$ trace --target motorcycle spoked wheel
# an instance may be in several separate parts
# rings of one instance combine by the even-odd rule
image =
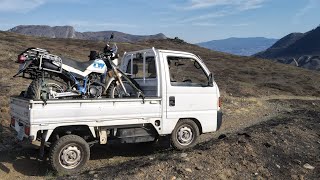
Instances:
[[[44,83],[42,79],[34,79],[29,86],[26,92],[26,98],[37,100],[46,99],[52,99],[54,98],[50,96],[49,91],[51,87],[53,91],[60,93],[60,92],[64,92],[63,87],[64,86],[66,86],[66,82],[65,84],[52,79],[44,79]]]
[[[121,92],[121,87],[118,85],[117,85],[116,81],[113,81],[108,88],[106,92],[106,96],[109,98],[120,98],[122,97]]]

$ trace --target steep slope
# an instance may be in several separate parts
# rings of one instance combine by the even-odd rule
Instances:
[[[319,27],[304,34],[304,36],[291,45],[285,50],[284,55],[288,56],[289,55],[299,56],[304,55],[320,55],[320,25]]]
[[[288,35],[281,39],[277,42],[271,47],[265,51],[258,53],[254,55],[256,57],[269,59],[273,59],[275,61],[287,64],[292,64],[297,66],[306,68],[314,70],[320,70],[320,26],[306,33],[292,33]]]
[[[243,38],[235,38],[233,37],[226,39],[209,41],[207,42],[198,43],[199,46],[214,50],[228,53],[238,55],[249,56],[261,51],[262,51],[268,48],[272,45],[278,40],[276,39],[270,39],[261,37]]]
[[[108,40],[109,36],[110,38],[111,33],[115,33],[115,37],[114,41],[119,42],[134,42],[146,40],[151,39],[166,39],[165,35],[161,33],[153,35],[133,35],[115,31],[110,31],[88,32],[78,32],[71,26],[54,26],[54,27],[42,25],[19,25],[7,31],[12,32],[13,32],[25,35],[45,37],[52,38],[68,38],[88,40],[103,41]]]

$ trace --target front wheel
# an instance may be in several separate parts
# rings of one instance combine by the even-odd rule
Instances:
[[[187,120],[180,120],[177,124],[171,135],[171,144],[175,149],[179,150],[183,150],[194,147],[196,145],[198,137],[199,137],[200,133],[199,134],[199,129],[196,123],[193,121],[189,119],[185,119]]]
[[[76,135],[66,135],[57,140],[52,146],[50,150],[49,156],[49,160],[51,168],[54,170],[63,174],[70,174],[80,172],[90,157],[90,149],[88,143],[82,138]]]
[[[121,98],[123,95],[123,91],[121,87],[119,86],[121,85],[117,85],[116,81],[113,81],[110,85],[106,91],[106,94],[107,98]]]

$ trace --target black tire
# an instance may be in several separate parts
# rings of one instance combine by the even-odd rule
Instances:
[[[52,169],[57,172],[64,174],[71,174],[80,172],[90,158],[90,149],[88,144],[84,139],[79,136],[75,135],[67,135],[60,138],[51,146],[49,154],[49,162]]]
[[[41,99],[41,80],[39,79],[34,79],[29,86],[26,92],[26,98],[37,100]]]
[[[177,124],[171,135],[171,144],[175,149],[179,150],[183,150],[194,147],[197,143],[197,140],[200,134],[199,129],[196,123],[193,121],[189,119],[184,119],[186,120],[180,120]]]
[[[44,97],[43,96],[47,98],[45,99],[50,99],[48,94],[44,95],[42,94],[45,93],[46,93],[46,91],[42,86],[42,79],[34,79],[29,86],[26,92],[26,93],[25,97],[31,99],[36,100],[40,100]],[[59,87],[61,88],[56,91],[60,92],[63,92],[63,86],[67,86],[66,83],[62,83],[54,80],[52,79],[44,79],[44,84],[48,87],[50,86],[54,87]]]
[[[110,85],[106,91],[106,94],[107,98],[118,98],[120,97],[119,94],[118,95],[115,93],[120,93],[121,92],[116,92],[117,90],[117,86],[116,81],[113,81]]]

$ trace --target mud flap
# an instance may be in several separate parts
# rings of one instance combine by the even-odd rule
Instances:
[[[44,160],[45,146],[45,142],[47,134],[48,131],[44,131],[41,135],[41,142],[39,152],[39,159]]]
[[[218,131],[221,127],[222,123],[222,119],[223,113],[220,111],[218,111],[217,116],[217,127],[216,131]]]

